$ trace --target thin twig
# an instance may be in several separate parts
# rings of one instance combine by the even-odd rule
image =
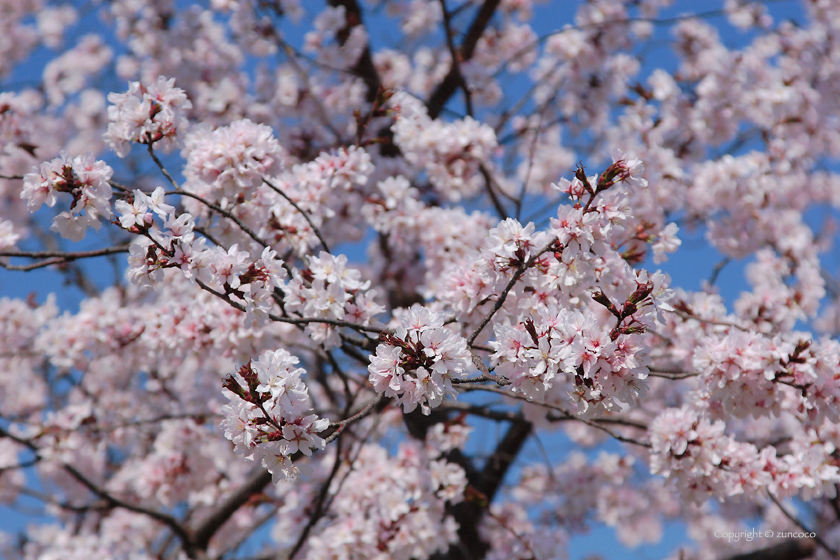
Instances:
[[[97,250],[73,252],[49,251],[0,251],[0,257],[41,258],[44,260],[27,265],[10,265],[0,261],[0,267],[8,270],[17,271],[27,271],[41,268],[52,265],[65,263],[81,259],[115,254],[128,252],[128,245],[106,248]]]
[[[336,428],[336,431],[334,432],[325,439],[325,443],[327,444],[338,438],[346,427],[347,426],[364,418],[370,414],[384,398],[384,396],[380,394],[366,405],[357,413],[343,420],[330,424],[330,427]]]
[[[332,253],[319,230],[314,224],[307,213],[293,200],[289,196],[267,179],[263,177],[263,182],[287,201],[302,215],[316,236],[327,253]]]
[[[750,329],[749,329],[737,324],[725,321],[705,319],[674,308],[671,312],[687,320],[694,320],[703,323],[719,326],[731,327],[746,332],[750,332]]]
[[[804,532],[814,535],[813,539],[821,547],[829,553],[834,558],[839,558],[838,552],[832,548],[818,535],[813,531],[806,527],[804,523],[785,509],[778,499],[768,489],[767,494],[770,499],[781,511],[788,519],[796,525]]]
[[[698,372],[679,372],[663,371],[649,368],[648,376],[676,380],[684,379],[698,376],[701,374]]]
[[[206,200],[200,196],[190,192],[179,189],[172,191],[168,191],[163,194],[170,195],[175,194],[192,198],[200,202],[209,208],[217,212],[234,222],[239,228],[256,242],[264,247],[268,247],[269,243],[261,238],[230,212],[223,209],[217,205]]]
[[[132,189],[131,189],[126,185],[120,183],[113,180],[109,180],[108,183],[111,187],[115,189],[124,193],[128,193],[132,192]]]
[[[652,444],[625,437],[599,424],[604,423],[608,423],[619,424],[615,421],[607,422],[608,421],[601,422],[601,419],[589,420],[572,414],[561,407],[542,401],[532,399],[520,394],[515,393],[491,386],[475,384],[460,384],[457,388],[470,391],[485,391],[490,392],[526,402],[559,412],[562,416],[558,418],[550,418],[553,420],[572,420],[581,422],[589,426],[602,431],[606,433],[618,441],[636,445],[643,447],[650,448]],[[631,423],[624,423],[622,420],[621,425],[625,425],[642,428],[642,425],[635,425]]]
[[[268,247],[269,243],[262,239],[254,232],[244,224],[230,212],[223,209],[217,205],[206,200],[202,197],[182,189],[158,158],[151,144],[148,144],[148,152],[161,171],[173,186],[176,190],[163,193],[169,195],[175,194],[192,198],[200,202],[209,208],[221,214],[225,217],[233,221],[246,234],[263,247]]]
[[[229,495],[220,502],[217,508],[199,522],[193,531],[193,542],[195,547],[204,550],[212,537],[223,524],[254,496],[262,492],[272,480],[272,474],[261,467],[257,467],[251,473],[247,479]]]
[[[479,165],[479,170],[485,182],[486,189],[490,197],[491,201],[499,216],[503,220],[509,217],[506,211],[502,205],[495,191],[494,186],[495,183],[490,173],[482,162]]]
[[[713,269],[708,282],[710,286],[714,286],[722,269],[731,262],[730,257],[725,257],[715,265]]]
[[[267,317],[273,321],[297,325],[304,325],[312,323],[320,323],[327,324],[339,327],[346,327],[361,332],[379,333],[388,332],[387,330],[355,324],[347,321],[324,318],[313,318],[303,317],[299,318],[283,317],[270,313]],[[228,296],[212,288],[200,280],[196,280],[197,284],[203,289],[223,300],[233,307],[243,312],[247,312],[245,306],[239,303],[234,301]]]
[[[522,208],[522,204],[527,190],[527,186],[530,180],[532,172],[536,145],[540,135],[544,114],[544,110],[540,110],[538,123],[532,140],[529,149],[528,167],[525,178],[521,186],[519,194],[515,203],[515,217],[518,221],[520,217]]]
[[[494,315],[503,305],[510,291],[523,274],[529,269],[540,256],[554,246],[557,240],[555,237],[546,245],[537,252],[526,262],[519,267],[514,274],[511,279],[498,298],[494,306],[471,335],[467,342],[470,347],[484,328],[490,321]]]
[[[151,143],[147,145],[148,152],[155,163],[169,182],[173,185],[176,190],[181,190],[179,185],[174,179],[154,152],[153,146]]]
[[[294,558],[303,546],[310,532],[315,525],[324,513],[324,504],[329,493],[330,487],[342,463],[341,448],[341,438],[339,437],[337,443],[335,460],[327,479],[323,482],[311,514],[298,539],[288,555],[288,560],[294,560]]]
[[[484,363],[480,356],[479,357],[471,347],[470,352],[473,364],[480,370],[483,375],[477,378],[463,379],[453,379],[453,383],[493,381],[499,385],[506,385],[510,383],[507,379],[493,375],[491,371]]]

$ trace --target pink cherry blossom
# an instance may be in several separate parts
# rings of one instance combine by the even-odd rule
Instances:
[[[561,560],[581,553],[613,557],[648,556],[701,560],[791,555],[826,560],[840,555],[840,283],[837,263],[840,136],[840,4],[827,1],[778,3],[726,0],[716,10],[658,0],[594,0],[567,5],[529,0],[401,0],[306,2],[295,0],[119,0],[87,2],[0,1],[0,251],[4,296],[0,304],[0,557],[12,559],[112,558],[202,560],[252,557],[318,560]]]

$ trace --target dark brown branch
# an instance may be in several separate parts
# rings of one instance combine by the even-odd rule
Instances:
[[[458,504],[452,508],[452,515],[459,525],[458,533],[459,541],[457,545],[451,547],[446,555],[439,555],[435,558],[450,560],[477,560],[484,557],[489,548],[488,544],[481,539],[478,528],[485,511],[496,495],[510,467],[518,455],[531,432],[532,426],[529,422],[513,422],[480,472],[468,472],[469,487],[467,493],[474,497]]]
[[[538,251],[526,262],[518,268],[507,285],[499,296],[493,308],[485,317],[469,338],[467,344],[471,346],[483,329],[490,321],[495,314],[503,305],[510,291],[523,274],[529,269],[540,256],[551,248],[556,243],[557,239],[555,238],[545,246]]]
[[[462,80],[458,64],[472,58],[476,44],[488,25],[501,1],[499,0],[485,0],[469,27],[458,51],[458,58],[452,60],[452,66],[443,80],[435,89],[426,103],[429,115],[433,120],[440,115],[445,105],[458,88]]]
[[[104,490],[91,481],[71,465],[64,463],[60,463],[61,467],[79,483],[113,507],[119,507],[137,513],[146,515],[167,526],[176,534],[186,547],[189,542],[189,534],[183,526],[173,517],[167,514],[129,503],[115,497]],[[14,435],[0,427],[0,438],[8,438],[26,447],[35,453],[36,457],[40,458],[39,448],[31,441]]]
[[[261,467],[253,471],[249,478],[220,504],[216,509],[198,523],[193,532],[192,544],[199,549],[204,550],[214,534],[230,517],[251,499],[251,497],[262,492],[272,480],[272,474]]]
[[[367,89],[366,100],[371,103],[376,99],[377,93],[381,86],[381,81],[373,62],[369,45],[366,45],[361,55],[350,71],[364,81]],[[334,7],[341,6],[345,7],[346,26],[337,36],[339,43],[343,45],[349,37],[353,27],[363,25],[362,10],[356,0],[329,0],[329,4]]]
[[[751,552],[728,557],[728,560],[799,560],[811,556],[816,549],[816,545],[812,539],[793,539],[780,544],[761,549]]]
[[[496,210],[499,217],[503,220],[509,217],[506,211],[502,205],[496,193],[495,187],[498,186],[483,163],[479,165],[479,170],[485,182],[485,186],[493,205]]]
[[[717,280],[720,273],[724,267],[728,265],[731,261],[730,257],[727,256],[717,263],[714,267],[711,274],[708,282],[710,286],[714,286]]]
[[[439,0],[442,12],[445,35],[452,62],[452,69],[456,71],[457,85],[463,90],[466,109],[468,115],[473,117],[473,110],[471,94],[463,74],[460,69],[460,56],[454,43],[454,36],[451,24],[452,15],[448,10],[446,6],[446,0]]]
[[[514,412],[492,409],[487,406],[474,405],[458,401],[448,401],[441,405],[441,409],[458,411],[492,420],[501,421],[521,422],[525,421],[522,415]]]
[[[73,284],[83,291],[86,296],[91,297],[97,297],[99,294],[99,289],[88,277],[83,269],[77,263],[67,262],[65,265],[57,269],[65,278],[68,284]],[[32,222],[32,232],[39,240],[47,250],[54,251],[63,251],[58,241],[55,236],[42,229],[36,222]]]
[[[38,258],[46,258],[59,257],[69,259],[73,259],[100,256],[124,252],[128,250],[128,245],[120,246],[88,251],[71,252],[53,251],[0,251],[0,257],[15,257]]]
[[[0,474],[6,471],[11,471],[19,469],[25,469],[33,466],[40,462],[41,458],[40,456],[36,456],[34,459],[20,463],[6,466],[0,468]]]
[[[81,259],[115,254],[128,252],[128,246],[119,246],[96,250],[73,252],[49,251],[36,251],[32,252],[22,251],[4,251],[0,252],[0,257],[42,258],[43,260],[27,265],[11,265],[0,262],[0,267],[8,270],[17,271],[27,271],[41,268],[52,265],[65,263]]]
[[[367,332],[376,333],[389,332],[385,329],[382,329],[361,325],[346,321],[324,318],[309,318],[305,317],[297,318],[283,317],[270,313],[268,315],[269,319],[276,322],[280,322],[297,325],[305,325],[311,323],[320,323],[327,324],[338,327],[346,327],[361,332]],[[197,284],[203,289],[223,300],[239,311],[246,312],[245,306],[232,300],[229,296],[212,288],[202,281],[197,280]]]
[[[99,487],[72,466],[67,464],[62,464],[63,468],[67,472],[77,481],[93,493],[113,506],[137,513],[144,514],[169,527],[184,544],[186,549],[189,542],[189,535],[187,531],[175,518],[170,515],[126,502],[115,497]]]
[[[210,540],[215,533],[236,511],[247,503],[251,497],[263,491],[272,479],[271,473],[262,468],[256,468],[245,483],[219,505],[217,509],[203,519],[195,528],[192,533],[191,545],[199,550],[205,550]],[[328,443],[337,438],[341,433],[344,426],[363,418],[369,414],[383,401],[383,397],[378,397],[366,406],[361,411],[349,418],[332,425],[338,427],[336,432],[324,440]],[[337,470],[341,460],[339,447],[333,471]],[[299,452],[291,456],[293,461],[301,457],[303,453]],[[328,491],[330,481],[328,480],[322,493]],[[301,546],[307,535],[304,534],[300,542]],[[326,496],[321,499],[322,504]]]
[[[215,555],[215,560],[229,559],[234,557],[230,554],[238,550],[261,528],[267,523],[276,518],[280,505],[274,504],[268,511],[248,525],[246,529],[236,540],[226,541],[226,548]],[[166,550],[166,547],[162,547],[161,550]],[[159,554],[157,557],[161,557]]]
[[[657,377],[666,379],[677,380],[683,379],[691,377],[695,377],[701,375],[699,372],[668,371],[665,371],[649,368],[649,373],[647,374],[651,377]]]
[[[329,490],[342,463],[341,448],[341,439],[339,438],[337,442],[335,461],[327,479],[323,482],[312,512],[308,520],[306,525],[299,536],[297,541],[288,556],[288,560],[293,560],[304,544],[309,534],[314,526],[323,515],[325,511],[324,505],[329,494]]]
[[[780,502],[773,493],[768,490],[767,494],[770,499],[786,517],[805,533],[815,534],[812,530],[805,526],[805,524],[798,518],[789,512]],[[816,545],[818,545],[824,549],[832,558],[836,558],[840,557],[837,551],[832,548],[818,535],[816,535],[812,539]]]
[[[332,253],[319,230],[314,224],[307,213],[293,200],[289,196],[267,179],[263,177],[263,182],[287,201],[302,215],[320,242],[327,253]]]

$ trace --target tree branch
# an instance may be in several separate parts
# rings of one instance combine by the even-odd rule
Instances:
[[[49,251],[35,251],[31,252],[23,251],[4,251],[0,252],[0,257],[42,258],[43,260],[27,265],[12,265],[0,262],[0,267],[8,270],[17,271],[29,271],[57,264],[61,264],[81,259],[109,255],[128,252],[128,245],[121,246],[106,248],[97,250],[73,252]]]
[[[775,495],[768,490],[767,494],[769,498],[789,520],[805,533],[815,534],[812,530],[805,526],[805,524],[798,518],[792,514],[783,506]],[[818,535],[813,537],[813,541],[827,552],[834,558],[838,558],[838,552],[832,548]]]
[[[531,256],[528,261],[521,265],[516,271],[507,285],[497,299],[493,308],[485,317],[472,334],[468,340],[468,346],[471,346],[483,329],[490,321],[494,315],[503,305],[510,291],[523,274],[529,269],[540,256],[551,248],[558,239],[554,238],[547,245],[543,247]]]
[[[376,98],[377,92],[382,87],[380,78],[373,62],[369,45],[368,43],[359,58],[351,69],[351,72],[362,79],[367,87],[366,100],[372,103]],[[334,7],[340,6],[344,6],[347,25],[343,33],[340,33],[338,37],[339,43],[343,45],[349,36],[353,27],[358,26],[363,26],[362,12],[361,8],[356,0],[329,0],[329,4]]]
[[[240,508],[246,504],[251,497],[263,491],[273,479],[271,473],[259,466],[252,473],[246,481],[223,501],[216,509],[198,523],[192,532],[192,545],[204,551],[215,532]]]
[[[385,332],[390,332],[386,329],[382,329],[361,325],[346,321],[324,318],[311,318],[303,317],[299,318],[283,317],[269,312],[268,316],[272,321],[298,325],[305,325],[311,323],[320,323],[327,324],[338,327],[346,327],[363,333],[367,332],[379,334]],[[230,297],[212,288],[202,281],[197,280],[197,284],[203,289],[223,300],[239,311],[246,312],[245,306],[230,299]]]
[[[320,242],[327,253],[332,253],[319,230],[314,224],[307,213],[293,200],[289,196],[263,176],[263,182],[287,201],[302,215]]]
[[[729,557],[727,560],[799,560],[811,556],[817,548],[814,541],[810,539],[793,539],[783,543],[754,551]]]
[[[485,0],[471,23],[458,51],[459,59],[453,59],[451,68],[443,80],[434,90],[426,104],[429,116],[434,119],[440,115],[445,105],[457,89],[462,80],[458,63],[466,61],[472,58],[476,44],[488,25],[501,1],[499,0]]]
[[[322,484],[312,512],[306,525],[299,536],[294,546],[288,556],[288,560],[294,560],[294,558],[303,546],[311,530],[325,512],[324,505],[329,492],[330,487],[342,463],[341,448],[341,439],[339,438],[337,442],[336,455],[332,468],[327,478]]]
[[[512,423],[481,471],[477,472],[467,470],[469,484],[468,493],[474,494],[476,498],[465,500],[451,508],[452,515],[459,525],[458,533],[459,543],[451,547],[446,554],[436,556],[435,560],[477,560],[484,557],[490,546],[481,539],[478,528],[485,511],[496,495],[507,473],[531,432],[533,426],[528,422],[518,421]]]

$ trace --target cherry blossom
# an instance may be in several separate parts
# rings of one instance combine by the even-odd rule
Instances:
[[[394,335],[383,333],[380,337],[383,343],[377,346],[375,355],[371,356],[368,370],[371,384],[376,391],[396,399],[407,413],[414,410],[419,403],[424,414],[430,414],[432,408],[439,406],[447,395],[454,397],[456,393],[452,385],[452,377],[463,377],[471,367],[466,341],[462,337],[454,336],[444,327],[442,315],[416,304],[404,313]]]
[[[128,92],[121,94],[109,94],[108,101],[113,104],[108,107],[108,117],[110,122],[105,138],[114,151],[121,157],[125,157],[130,149],[130,142],[152,145],[159,142],[165,152],[170,151],[180,141],[187,124],[183,113],[192,107],[183,90],[174,87],[175,80],[159,76],[155,83],[145,84],[138,82],[130,82]]]
[[[114,170],[102,161],[96,160],[92,154],[70,158],[63,152],[59,157],[48,163],[43,163],[24,177],[24,187],[20,194],[20,198],[25,199],[30,212],[38,210],[44,203],[50,207],[55,206],[57,199],[56,193],[69,193],[73,199],[69,211],[60,212],[53,220],[52,229],[64,237],[74,241],[82,240],[88,227],[98,230],[101,226],[100,218],[108,219],[111,215],[110,200],[113,192],[109,182]]]
[[[835,559],[840,553],[840,286],[836,258],[840,141],[840,6],[828,1],[785,3],[728,0],[710,8],[661,0],[594,0],[573,5],[527,0],[408,0],[307,2],[115,0],[99,3],[0,0],[0,264],[5,297],[0,300],[0,548],[2,558],[307,559],[557,559],[592,554],[714,560],[753,557]]]

